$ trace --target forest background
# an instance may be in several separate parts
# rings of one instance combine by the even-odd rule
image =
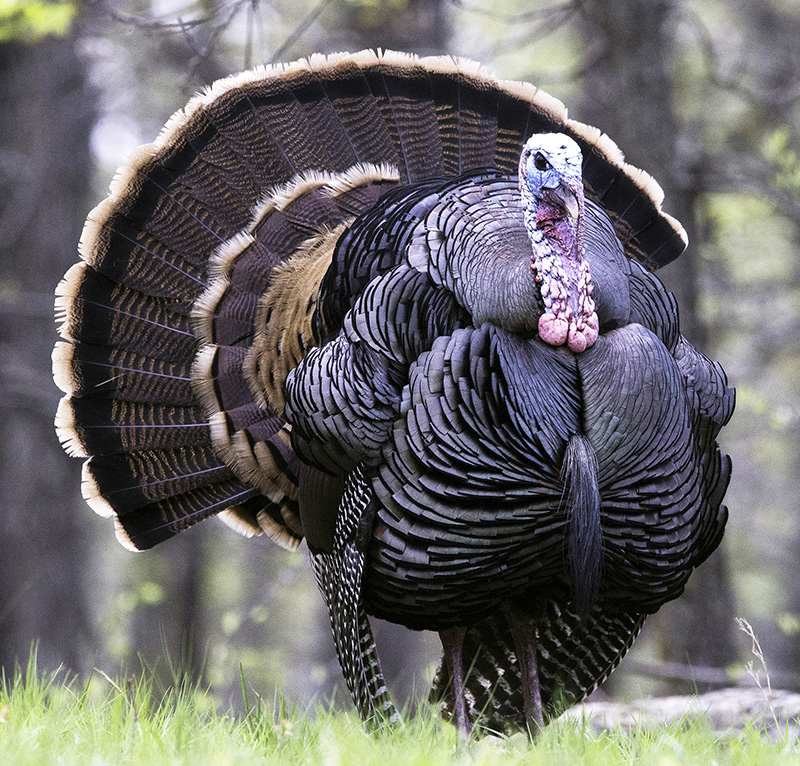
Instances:
[[[105,195],[115,169],[136,145],[152,141],[169,116],[207,83],[243,68],[321,53],[375,47],[477,58],[500,78],[528,80],[566,103],[572,117],[598,126],[620,145],[629,161],[653,174],[667,193],[664,208],[682,221],[690,237],[689,251],[660,274],[680,301],[683,335],[724,366],[737,390],[737,412],[721,439],[735,466],[727,501],[731,516],[722,548],[694,574],[684,596],[651,619],[628,658],[599,694],[627,698],[753,683],[745,668],[751,644],[736,628],[737,615],[753,624],[770,666],[773,685],[800,692],[800,259],[797,254],[800,217],[800,4],[797,0],[317,0],[160,0],[48,2],[0,1],[0,668],[25,660],[36,641],[39,667],[87,674],[148,668],[166,684],[183,675],[209,687],[221,707],[239,704],[240,669],[263,697],[278,692],[301,703],[345,697],[323,606],[304,552],[288,553],[262,539],[245,540],[217,521],[204,523],[153,550],[135,555],[117,545],[110,522],[93,515],[80,496],[80,465],[61,451],[52,423],[59,396],[50,373],[50,353],[54,342],[53,289],[76,257],[85,214]],[[389,684],[401,701],[423,694],[439,656],[438,638],[379,622],[375,632]]]

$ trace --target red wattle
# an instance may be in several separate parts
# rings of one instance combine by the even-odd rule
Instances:
[[[538,325],[538,330],[540,338],[546,343],[555,346],[563,345],[567,339],[569,330],[569,324],[567,320],[550,314],[544,314],[539,318]]]

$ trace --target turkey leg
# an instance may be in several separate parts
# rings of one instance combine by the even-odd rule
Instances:
[[[543,712],[538,672],[536,628],[536,621],[534,616],[528,612],[511,607],[508,611],[508,615],[518,661],[520,666],[524,707],[529,736],[533,738],[544,728]]]
[[[466,629],[461,626],[438,631],[443,648],[445,661],[451,677],[453,700],[453,721],[459,733],[463,738],[468,738],[470,731],[470,725],[466,715],[464,692],[463,643]]]

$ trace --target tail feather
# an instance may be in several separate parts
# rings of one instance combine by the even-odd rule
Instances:
[[[93,269],[84,262],[80,262],[69,269],[57,288],[56,310],[60,336],[68,340],[114,347],[122,347],[139,354],[168,361],[178,361],[192,355],[196,343],[189,317],[191,304],[174,302],[146,295],[130,289],[120,289],[119,285]]]
[[[153,450],[93,457],[89,462],[89,468],[85,478],[84,493],[94,498],[101,498],[107,503],[112,504],[118,515],[124,515],[154,503],[232,478],[233,474],[229,467],[218,459],[209,447],[203,447]],[[103,493],[99,487],[114,487]]]
[[[86,225],[92,224],[92,231],[85,236],[84,241],[94,236],[98,243],[86,260],[95,269],[117,283],[142,293],[178,301],[193,301],[206,286],[203,271],[178,255],[150,232],[143,230],[121,215],[114,214],[102,222],[91,216]],[[213,238],[208,244],[213,246],[219,242]]]
[[[270,184],[280,183],[295,174],[294,160],[281,145],[279,127],[272,122],[272,115],[276,110],[275,105],[292,98],[289,92],[273,77],[265,77],[267,70],[260,68],[233,77],[211,86],[207,93],[189,104],[195,109],[208,111],[211,120],[218,130],[225,133],[239,156],[243,158],[253,178],[258,179],[259,193],[263,193]],[[188,117],[176,112],[174,135],[179,135],[185,121],[191,118],[191,110],[187,107]],[[165,143],[173,140],[170,136]]]
[[[392,164],[399,167],[399,155],[386,152],[393,145],[387,123],[361,66],[374,65],[378,59],[374,52],[368,51],[337,62],[331,67],[331,76],[321,78],[322,87],[333,107],[356,157],[357,163],[378,165],[382,163]]]
[[[454,76],[445,70],[431,74],[432,87],[441,131],[444,137],[443,166],[446,175],[457,175],[473,168],[492,166],[499,159],[495,151],[497,131],[498,107],[497,94],[479,86],[480,71],[468,72],[460,71]],[[519,148],[509,166],[500,169],[513,171],[519,161]]]
[[[159,405],[149,403],[117,401],[108,399],[89,399],[65,396],[60,403],[56,420],[57,430],[62,443],[74,442],[73,453],[85,456],[121,453],[150,449],[169,449],[201,446],[209,443],[208,426],[200,409],[196,406],[188,407]]]
[[[255,496],[221,511],[219,515],[222,521],[239,533],[247,537],[264,534],[275,543],[288,550],[296,550],[303,538],[302,525],[300,521],[297,504],[288,501],[281,504],[267,501],[261,496]]]
[[[393,161],[401,170],[401,177],[410,182],[442,174],[442,145],[437,123],[437,117],[428,79],[422,71],[422,77],[409,77],[403,72],[397,73],[380,69],[374,69],[367,72],[367,78],[373,97],[377,102],[390,132],[394,151]]]
[[[578,614],[585,618],[589,615],[598,594],[601,580],[603,557],[603,536],[601,522],[601,501],[598,483],[598,465],[595,451],[586,437],[578,434],[571,437],[567,446],[562,468],[567,494],[566,500],[569,523],[568,556],[573,587],[575,607]]]
[[[343,170],[355,161],[355,155],[343,137],[343,132],[335,118],[327,121],[332,131],[323,141],[316,132],[318,124],[324,124],[326,120],[320,117],[320,111],[327,106],[325,102],[315,103],[313,97],[321,94],[312,72],[296,68],[281,79],[270,78],[256,85],[252,98],[257,101],[259,114],[290,167],[290,174],[271,179],[273,183],[281,183],[309,168],[316,169]],[[328,115],[332,117],[332,110],[328,110]],[[337,155],[335,151],[344,151]]]
[[[117,507],[112,506],[116,515],[118,539],[127,547],[137,550],[145,550],[177,534],[193,525],[222,511],[258,496],[258,490],[244,484],[235,479],[231,479],[219,483],[167,498],[124,514]]]
[[[308,164],[308,157],[303,156],[301,161],[305,166],[341,172],[359,161],[357,152],[323,86],[315,74],[308,72],[292,91],[304,119],[307,130],[300,140],[309,142],[315,162]],[[309,152],[309,146],[305,146],[300,152]],[[324,136],[325,140],[320,142],[318,136]]]
[[[94,399],[106,398],[129,402],[160,403],[187,407],[194,404],[191,386],[191,368],[187,361],[180,363],[172,363],[130,352],[125,349],[93,345],[86,343],[73,344],[61,343],[55,347],[53,354],[53,367],[56,383],[64,392],[78,398],[87,397]]]
[[[497,102],[497,135],[495,139],[495,154],[492,166],[500,168],[514,167],[515,163],[519,163],[519,147],[525,142],[532,132],[529,128],[532,113],[531,104],[523,94],[521,98],[516,97],[510,92],[499,92]],[[532,86],[528,86],[531,91],[536,91]]]
[[[192,215],[192,204],[204,203],[210,212],[215,212],[224,229],[219,231],[224,237],[245,226],[248,209],[262,189],[224,133],[218,130],[211,117],[211,113],[202,96],[191,101],[184,111],[184,118],[179,111],[174,123],[175,130],[162,134],[160,143],[167,146],[164,168],[152,168],[149,179],[154,186],[160,186],[168,204],[175,203]],[[197,186],[176,183],[188,171],[190,179],[199,181]],[[201,215],[193,215],[198,222],[202,220]],[[197,207],[197,214],[203,209]]]
[[[348,212],[341,205],[353,205],[356,199],[348,194],[356,188],[378,187],[394,182],[394,171],[360,165],[344,174],[306,173],[278,187],[259,204],[247,236],[238,235],[218,251],[212,263],[210,287],[195,304],[193,319],[197,334],[204,343],[197,354],[193,368],[194,387],[211,424],[212,443],[241,480],[256,487],[275,503],[297,502],[298,461],[291,448],[283,419],[282,382],[315,341],[310,321],[316,305],[319,282],[327,268],[335,241]],[[376,199],[377,192],[364,196],[366,200]]]

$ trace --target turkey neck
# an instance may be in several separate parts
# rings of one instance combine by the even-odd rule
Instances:
[[[584,252],[582,236],[584,203],[582,194],[576,195],[580,212],[574,221],[564,208],[546,189],[542,199],[538,204],[526,206],[525,221],[533,249],[531,268],[535,271],[545,310],[538,323],[539,335],[543,341],[553,346],[566,345],[574,352],[580,352],[593,345],[598,336],[599,323],[591,293],[594,289],[589,266],[583,256]]]
[[[562,210],[546,199],[538,205],[533,217],[536,229],[540,230],[544,236],[543,249],[548,249],[555,262],[550,274],[550,281],[542,284],[542,293],[546,291],[550,294],[544,300],[546,309],[554,314],[553,305],[562,291],[556,289],[555,279],[559,287],[563,287],[566,293],[565,298],[573,316],[578,317],[582,314],[581,297],[581,278],[591,279],[589,268],[583,257],[582,215],[577,221],[572,221]],[[544,266],[542,257],[537,259],[535,255],[532,264],[537,271]]]
[[[575,271],[583,260],[582,212],[577,222],[572,222],[557,205],[545,200],[536,207],[533,217],[535,228],[539,229],[555,248],[565,265],[569,264],[572,275],[576,276]],[[573,286],[577,286],[577,281]]]

